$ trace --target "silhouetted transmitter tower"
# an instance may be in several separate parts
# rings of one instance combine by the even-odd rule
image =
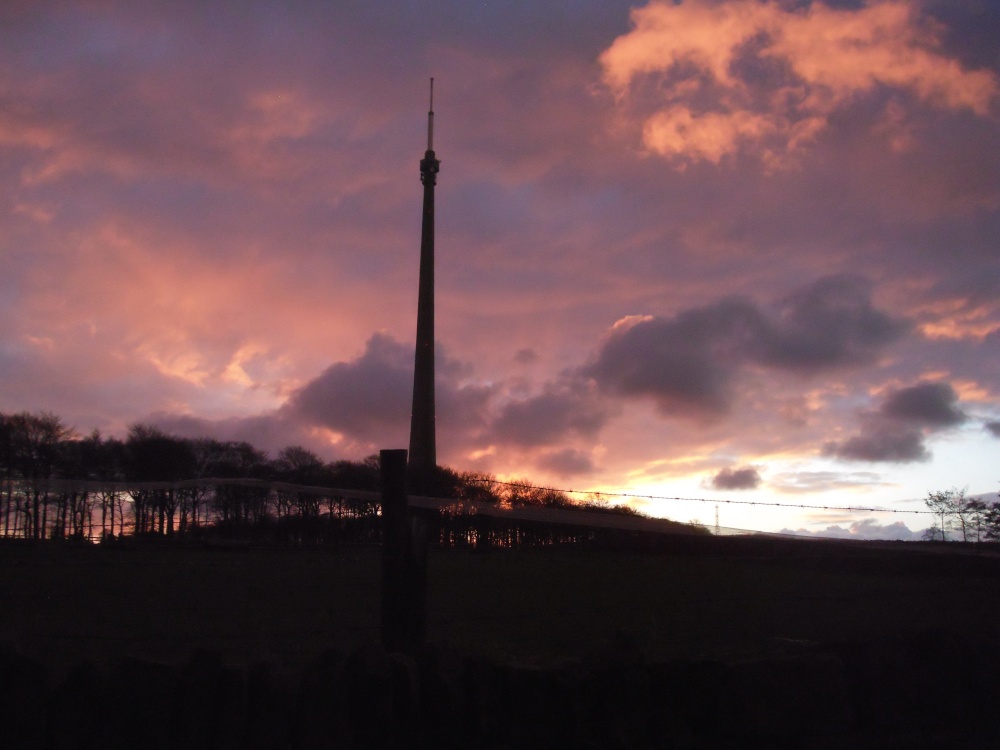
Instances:
[[[427,149],[420,163],[420,173],[423,186],[423,207],[420,258],[415,360],[408,465],[410,491],[427,492],[436,466],[435,390],[434,259],[434,191],[440,164],[433,149],[433,77],[430,82],[430,105],[428,115],[428,134]]]

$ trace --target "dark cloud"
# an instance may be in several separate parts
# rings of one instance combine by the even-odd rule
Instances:
[[[706,309],[684,312],[669,321],[652,317],[617,325],[603,342],[595,362],[584,370],[602,389],[622,396],[650,396],[655,399],[658,409],[665,414],[710,415],[724,413],[728,406],[729,370],[719,351],[712,351],[717,340],[725,343],[730,326],[745,315],[754,316],[756,311],[743,301],[731,300]]]
[[[894,391],[887,396],[879,411],[883,417],[936,428],[956,425],[964,422],[968,416],[957,407],[958,397],[951,385],[943,382],[924,383]]]
[[[849,438],[841,443],[830,443],[824,447],[824,454],[848,460],[875,462],[906,463],[929,460],[930,455],[924,444],[924,435],[919,429],[895,428],[879,425],[872,427],[866,427],[861,434]]]
[[[596,469],[589,454],[572,448],[544,452],[535,459],[535,463],[539,468],[563,478],[575,477],[592,473]]]
[[[710,486],[714,489],[723,490],[741,490],[756,489],[761,483],[762,479],[757,469],[751,466],[736,468],[724,468],[711,478]]]
[[[532,348],[519,349],[515,354],[514,361],[518,364],[533,364],[538,361],[538,355]]]
[[[593,364],[582,370],[605,390],[625,396],[652,396],[664,414],[719,415],[729,409],[731,380],[741,366],[755,364],[779,370],[808,373],[866,364],[907,331],[908,324],[872,307],[870,284],[854,276],[836,276],[823,278],[783,300],[772,313],[743,298],[731,297],[706,307],[683,311],[671,319],[648,317],[622,320],[606,337]]]
[[[927,436],[931,432],[960,424],[967,420],[967,415],[957,406],[958,398],[952,386],[944,382],[920,383],[920,384],[890,391],[876,411],[863,414],[861,432],[840,443],[829,443],[824,450],[826,454],[849,460],[902,463],[928,460],[931,456],[924,443]]]
[[[317,377],[292,395],[288,403],[289,410],[306,421],[364,439],[371,439],[387,432],[405,436],[408,430],[412,392],[413,351],[383,334],[376,334],[370,338],[362,355],[354,361],[333,364]]]
[[[212,437],[229,440],[244,440],[273,453],[290,444],[303,445],[325,457],[358,458],[382,447],[407,445],[411,407],[413,347],[401,344],[385,334],[377,333],[369,338],[361,355],[352,360],[335,363],[293,393],[281,408],[260,415],[214,420],[158,412],[146,419],[174,433],[190,437]],[[438,423],[447,425],[447,432],[439,437],[439,448],[446,451],[456,445],[468,445],[485,422],[485,409],[493,391],[488,387],[462,384],[460,380],[469,368],[443,354],[441,347],[437,347],[437,377],[436,400]],[[339,440],[317,432],[315,428],[323,428],[339,435]]]
[[[354,360],[334,364],[293,394],[283,409],[306,423],[325,427],[357,441],[393,441],[401,446],[407,443],[412,399],[413,347],[398,342],[385,334],[377,333],[369,339],[361,356]],[[436,346],[436,407],[438,423],[448,426],[448,431],[439,442],[446,447],[469,439],[470,432],[482,426],[485,419],[485,408],[493,390],[487,386],[461,383],[469,367],[446,356],[442,347]]]
[[[929,13],[942,24],[944,31],[942,47],[951,55],[963,61],[970,68],[990,67],[995,70],[1000,69],[1000,47],[995,43],[1000,36],[1000,4],[985,2],[956,2],[952,0],[929,0],[925,5]]]
[[[855,276],[839,275],[821,279],[786,298],[779,307],[776,319],[762,330],[759,340],[753,342],[761,347],[755,355],[760,362],[780,368],[814,370],[869,363],[889,344],[897,340],[908,328],[908,323],[874,308],[871,302],[871,284]]]
[[[985,424],[985,428],[995,437],[1000,438],[1000,421],[992,421]]]
[[[495,442],[502,444],[525,446],[551,445],[572,436],[593,438],[611,416],[610,408],[594,393],[582,383],[564,383],[550,386],[538,395],[506,404],[489,428]]]

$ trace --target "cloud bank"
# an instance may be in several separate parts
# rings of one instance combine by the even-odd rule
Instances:
[[[798,536],[810,536],[839,539],[872,540],[920,541],[923,537],[923,530],[915,531],[910,530],[904,522],[899,521],[887,524],[873,518],[866,518],[852,522],[846,526],[838,524],[828,526],[822,530],[792,529],[783,529],[780,533]]]
[[[808,375],[868,364],[907,331],[907,323],[873,307],[868,284],[856,277],[839,276],[822,279],[787,297],[769,311],[744,298],[730,298],[702,308],[682,311],[672,318],[632,317],[621,319],[604,339],[594,362],[583,370],[605,391],[624,396],[644,396],[652,398],[661,413],[703,418],[724,415],[731,408],[732,382],[742,368],[753,366]]]
[[[861,432],[840,443],[830,443],[824,448],[828,454],[844,459],[858,461],[904,463],[929,460],[930,455],[925,445],[926,437],[934,432],[962,424],[969,418],[958,406],[958,397],[953,387],[946,382],[930,382],[888,391],[877,410],[862,413]]]

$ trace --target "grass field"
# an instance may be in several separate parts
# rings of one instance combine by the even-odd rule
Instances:
[[[431,551],[428,574],[428,641],[448,644],[464,652],[518,660],[554,661],[586,655],[610,638],[625,635],[651,657],[733,657],[796,649],[808,644],[938,629],[978,637],[997,637],[1000,620],[1000,560],[993,554],[974,555],[896,545],[866,547],[810,542],[789,543],[774,549],[717,539],[681,552],[617,552],[571,549],[471,552]],[[103,661],[124,654],[178,661],[200,646],[221,650],[232,664],[269,660],[295,669],[329,646],[345,648],[379,637],[380,559],[377,548],[308,549],[208,548],[159,545],[116,548],[2,545],[0,549],[0,641],[58,667],[87,658]]]

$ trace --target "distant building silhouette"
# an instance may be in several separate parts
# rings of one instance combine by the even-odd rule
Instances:
[[[423,185],[423,204],[415,359],[408,464],[410,489],[419,491],[426,487],[434,472],[436,465],[435,393],[434,258],[434,189],[440,164],[433,149],[433,77],[430,83],[430,105],[428,115],[428,134],[427,149],[420,163],[421,181]]]

